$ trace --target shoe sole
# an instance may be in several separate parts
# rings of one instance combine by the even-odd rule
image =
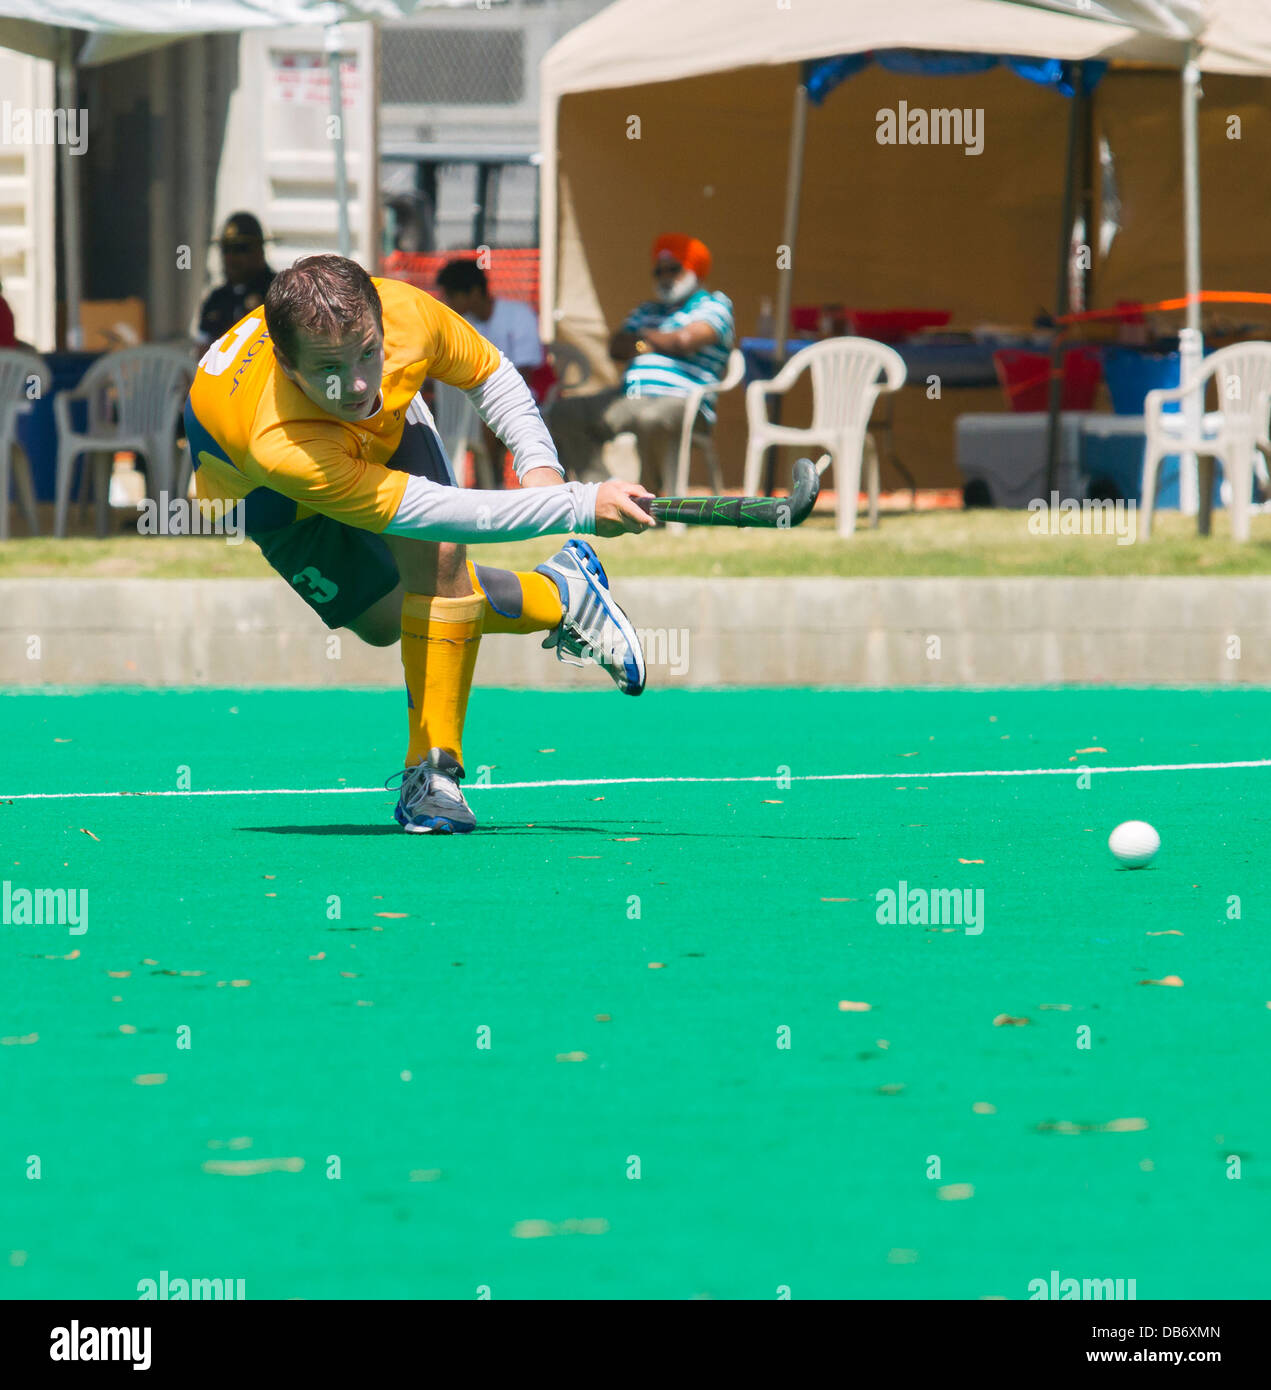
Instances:
[[[624,673],[629,683],[618,687],[623,693],[633,696],[639,696],[645,687],[647,676],[640,644],[634,628],[626,614],[612,597],[605,571],[599,558],[589,544],[574,538],[567,543],[566,550],[575,552],[582,557],[581,567],[584,575],[607,615],[615,622],[637,659],[637,683],[632,686],[630,673],[624,662]],[[608,669],[608,662],[598,662],[603,666]]]
[[[411,834],[457,834],[470,833],[475,829],[475,825],[466,825],[454,822],[444,817],[429,817],[421,821],[411,822],[404,821],[395,810],[395,818],[404,831]]]

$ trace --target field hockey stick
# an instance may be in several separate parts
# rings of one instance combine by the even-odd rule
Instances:
[[[819,491],[819,476],[830,460],[827,455],[818,466],[807,458],[797,459],[793,471],[793,484],[790,495],[784,498],[736,497],[691,497],[630,499],[660,522],[674,522],[703,526],[752,527],[783,529],[800,525],[812,511]]]

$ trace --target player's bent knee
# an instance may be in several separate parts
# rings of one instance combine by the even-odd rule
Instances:
[[[437,594],[452,597],[464,597],[473,593],[466,561],[466,546],[445,541],[438,546],[437,575]]]
[[[391,646],[401,639],[400,623],[388,620],[381,620],[372,622],[350,624],[350,630],[363,641],[372,646],[381,647]]]

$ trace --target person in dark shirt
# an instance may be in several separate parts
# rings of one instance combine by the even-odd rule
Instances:
[[[263,231],[257,218],[250,213],[239,212],[232,215],[224,225],[219,241],[226,283],[213,290],[204,301],[200,311],[198,335],[204,348],[218,339],[249,311],[262,305],[269,286],[275,274],[265,261]]]

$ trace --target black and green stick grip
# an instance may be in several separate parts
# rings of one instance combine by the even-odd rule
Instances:
[[[816,466],[808,458],[799,458],[794,465],[792,491],[786,498],[732,497],[693,497],[642,499],[631,499],[660,522],[675,522],[703,526],[754,527],[783,529],[800,525],[812,511],[819,491],[819,476]]]

